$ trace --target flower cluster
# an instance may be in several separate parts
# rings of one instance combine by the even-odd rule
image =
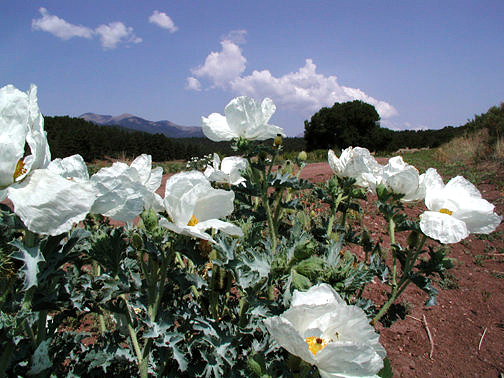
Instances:
[[[493,232],[500,223],[503,218],[494,212],[494,205],[483,199],[479,190],[462,176],[457,176],[444,185],[441,177],[434,168],[430,168],[421,175],[415,167],[404,162],[401,156],[390,158],[387,164],[383,166],[379,164],[367,149],[358,147],[354,148],[350,147],[342,152],[341,157],[337,158],[331,149],[328,153],[328,161],[334,173],[339,176],[355,178],[357,185],[365,187],[371,192],[375,193],[379,184],[391,191],[402,195],[401,201],[414,201],[425,200],[425,204],[428,210],[421,215],[420,228],[424,234],[443,243],[456,243],[467,237],[471,233],[480,233],[487,234]]]

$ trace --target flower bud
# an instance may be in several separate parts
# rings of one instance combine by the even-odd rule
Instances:
[[[305,276],[293,270],[292,273],[292,284],[293,288],[294,288],[301,291],[305,291],[309,289],[312,285],[312,282]]]
[[[131,243],[134,248],[138,250],[143,248],[144,246],[144,244],[141,236],[136,232],[132,235]]]
[[[317,257],[312,257],[309,258],[300,262],[296,267],[296,271],[301,274],[311,279],[315,280],[323,274],[325,270],[325,261]]]
[[[298,155],[298,159],[301,161],[306,161],[307,159],[307,153],[305,151],[301,151]]]
[[[315,250],[315,244],[310,240],[305,239],[295,246],[294,253],[294,257],[298,260],[302,260],[312,256]]]
[[[274,139],[274,146],[278,146],[277,147],[281,145],[282,143],[282,136],[281,134],[277,134],[277,135]]]

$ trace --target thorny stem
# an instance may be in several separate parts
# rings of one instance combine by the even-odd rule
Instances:
[[[424,244],[426,240],[426,236],[424,235],[411,259],[411,253],[405,264],[403,275],[398,285],[396,279],[396,259],[394,253],[393,280],[393,286],[392,291],[387,301],[373,320],[375,323],[381,319],[385,314],[394,301],[395,301],[411,282],[410,276],[409,274],[422,250]],[[391,244],[394,239],[394,234],[393,230],[392,228],[391,239]]]
[[[105,320],[104,315],[101,313],[99,313],[98,316],[100,333],[103,335],[106,331]],[[95,277],[99,276],[101,272],[100,271],[100,266],[97,262],[96,260],[92,260],[93,272]]]

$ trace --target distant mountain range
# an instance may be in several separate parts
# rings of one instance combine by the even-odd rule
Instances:
[[[166,120],[156,121],[156,122],[143,119],[134,115],[125,113],[118,116],[105,115],[101,115],[93,113],[84,113],[78,117],[96,124],[104,126],[120,126],[126,128],[153,134],[160,133],[168,137],[173,138],[204,137],[201,127],[193,126],[182,126]]]

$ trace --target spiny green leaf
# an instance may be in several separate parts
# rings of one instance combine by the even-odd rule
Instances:
[[[10,243],[12,245],[19,249],[10,255],[13,259],[21,260],[24,264],[23,268],[24,276],[24,289],[26,290],[34,286],[38,285],[37,275],[39,271],[38,263],[45,261],[44,257],[41,252],[39,246],[28,248],[30,247],[25,247],[22,243],[16,240]]]

